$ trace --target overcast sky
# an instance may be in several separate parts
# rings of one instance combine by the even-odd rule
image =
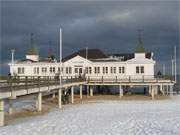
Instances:
[[[34,33],[34,37],[41,57],[46,57],[49,46],[49,41],[52,41],[52,45],[53,51],[58,58],[59,54],[59,28],[63,27],[63,57],[73,52],[86,47],[91,48],[98,48],[102,50],[106,53],[125,53],[134,52],[138,41],[138,29],[143,29],[143,39],[145,48],[147,52],[154,52],[155,58],[157,61],[157,69],[161,68],[164,62],[170,72],[171,60],[173,56],[173,46],[178,46],[177,50],[179,54],[179,2],[177,1],[134,1],[102,1],[96,2],[84,1],[67,1],[69,2],[61,1],[18,1],[5,1],[5,0],[1,2],[1,35],[2,39],[1,46],[1,69],[0,74],[5,74],[8,72],[7,63],[11,60],[10,51],[11,49],[15,49],[15,59],[24,59],[27,48],[27,44],[30,38],[30,33]]]

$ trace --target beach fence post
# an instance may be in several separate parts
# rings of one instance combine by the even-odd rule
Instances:
[[[61,87],[58,91],[58,104],[60,110],[62,107],[62,89]]]
[[[0,126],[4,126],[4,100],[0,100]]]
[[[72,85],[71,90],[71,102],[73,105],[74,101],[74,87]]]
[[[42,93],[40,91],[38,94],[38,111],[41,112],[42,110]]]
[[[82,85],[79,86],[80,90],[80,99],[82,99]]]
[[[93,96],[93,86],[90,86],[90,96]]]
[[[123,90],[122,85],[119,85],[119,97],[122,98],[123,96]]]

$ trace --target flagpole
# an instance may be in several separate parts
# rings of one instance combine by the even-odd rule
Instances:
[[[177,78],[176,73],[177,75],[176,66],[176,46],[174,46],[174,61],[175,65],[174,63],[175,76],[175,84],[177,82]]]
[[[59,38],[60,46],[60,88],[62,84],[62,69],[63,71],[62,67],[63,69],[62,64],[62,28],[60,26],[60,40]]]
[[[62,30],[60,26],[60,32],[59,30],[60,34],[60,40],[59,38],[60,46],[60,70],[59,81],[59,85],[60,85],[58,94],[59,96],[58,100],[58,104],[60,109],[62,108],[62,100],[61,102],[62,99],[61,98],[62,94],[61,96],[62,92],[62,72],[63,74],[62,70],[63,66],[62,68]]]

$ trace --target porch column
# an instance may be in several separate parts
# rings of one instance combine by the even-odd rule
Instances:
[[[155,86],[152,86],[151,89],[152,94],[151,92],[152,100],[154,100],[155,96]]]
[[[61,87],[58,91],[58,104],[60,110],[62,107],[62,89]]]
[[[4,126],[4,100],[0,100],[0,126]]]
[[[119,97],[122,98],[123,96],[123,89],[121,85],[119,85]]]
[[[80,87],[80,99],[82,99],[82,85],[78,86]]]
[[[73,105],[74,101],[74,87],[72,85],[71,90],[71,102]]]
[[[90,96],[93,96],[93,86],[90,86]]]
[[[9,111],[8,111],[10,115],[13,113],[13,103],[12,99],[9,99]]]
[[[40,111],[41,113],[42,109],[42,93],[40,91],[38,94],[38,111]]]

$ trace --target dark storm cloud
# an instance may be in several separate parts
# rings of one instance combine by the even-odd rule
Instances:
[[[57,57],[59,52],[59,26],[63,27],[63,52],[65,56],[73,51],[87,47],[92,48],[99,48],[108,53],[133,52],[137,44],[137,29],[143,29],[143,37],[146,50],[154,52],[157,59],[159,59],[160,63],[169,63],[172,57],[173,47],[175,45],[179,46],[179,8],[178,1],[169,2],[171,1],[162,2],[164,1],[135,1],[137,2],[129,1],[125,2],[121,1],[107,2],[108,1],[97,2],[93,1],[93,2],[88,1],[84,2],[80,1],[79,2],[67,1],[69,2],[61,1],[31,1],[25,2],[21,1],[17,2],[7,1],[2,1],[2,52],[3,60],[7,61],[9,59],[9,55],[11,48],[16,49],[16,58],[23,58],[27,47],[27,43],[29,39],[29,35],[32,31],[35,35],[35,39],[37,43],[41,56],[46,56],[47,54],[49,40],[52,40],[53,49]]]

